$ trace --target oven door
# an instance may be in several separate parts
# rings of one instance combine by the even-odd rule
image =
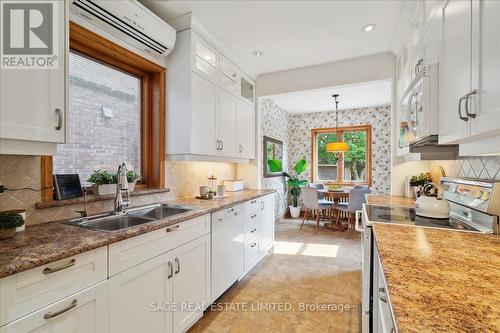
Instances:
[[[364,229],[362,233],[362,242],[361,246],[362,254],[362,263],[361,290],[362,294],[361,323],[362,332],[367,333],[371,331],[371,313],[372,305],[371,307],[372,287],[372,251],[373,247],[372,232],[372,227],[366,225],[365,209],[362,215]]]

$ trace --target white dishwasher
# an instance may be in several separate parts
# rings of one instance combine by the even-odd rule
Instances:
[[[211,275],[212,287],[212,303],[218,298],[235,282],[244,274],[244,210],[243,205],[238,205],[213,213],[212,216],[212,246],[211,256],[212,260],[212,271]]]

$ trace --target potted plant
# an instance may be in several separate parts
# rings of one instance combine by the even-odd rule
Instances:
[[[16,228],[21,227],[24,223],[24,219],[20,214],[13,212],[0,212],[0,239],[7,239],[13,237],[16,233]]]
[[[116,191],[116,187],[117,179],[116,174],[103,170],[94,170],[90,176],[87,181],[93,184],[94,190],[95,195],[105,195],[114,194]]]
[[[128,188],[130,192],[134,191],[135,185],[136,183],[140,178],[135,171],[131,170],[130,170],[128,171],[127,172],[127,176]]]
[[[420,173],[422,174],[415,175],[410,177],[409,184],[411,188],[412,188],[415,195],[415,198],[418,198],[420,196],[423,187],[428,180],[428,177],[426,173]]]
[[[307,163],[305,159],[301,159],[294,165],[295,176],[293,176],[284,171],[283,176],[288,178],[287,183],[290,189],[290,193],[292,198],[293,205],[289,206],[291,218],[299,218],[300,214],[301,207],[297,204],[301,193],[301,187],[305,186],[308,181],[304,179],[299,179],[299,175],[303,173],[306,169]]]

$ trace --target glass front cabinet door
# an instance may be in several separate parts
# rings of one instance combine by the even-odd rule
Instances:
[[[242,76],[241,79],[241,85],[240,83],[241,91],[241,96],[245,99],[252,103],[254,102],[254,85],[251,81],[251,80]]]
[[[228,60],[221,56],[221,75],[220,84],[223,89],[233,94],[238,96],[240,93],[240,75],[237,67]]]
[[[218,55],[217,51],[199,37],[197,35],[194,41],[194,50],[195,48],[194,57],[194,71],[212,82],[217,84],[218,60]]]

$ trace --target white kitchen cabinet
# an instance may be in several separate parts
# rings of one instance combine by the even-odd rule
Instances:
[[[173,288],[173,279],[174,271],[172,261],[165,254],[156,257],[110,278],[109,283],[110,294],[109,321],[110,332],[123,333],[129,332],[132,333],[144,331],[151,332],[172,332],[172,311],[168,308],[171,304]]]
[[[220,156],[231,157],[237,156],[237,127],[236,125],[238,109],[238,101],[235,97],[224,91],[220,91],[220,100],[219,115],[217,123],[219,124],[218,133],[219,147],[218,147]]]
[[[10,154],[53,155],[56,150],[56,143],[65,143],[65,135],[67,110],[66,95],[66,72],[68,45],[67,1],[50,1],[57,9],[57,31],[55,35],[56,39],[53,44],[57,47],[58,68],[49,69],[1,69],[0,82],[0,154],[6,153]]]
[[[374,246],[374,256],[373,269],[374,271],[372,275],[374,280],[373,285],[373,333],[391,333],[396,332],[396,326],[393,318],[387,286],[377,249]]]
[[[28,333],[32,332],[43,333],[63,332],[68,333],[80,333],[85,332],[100,333],[104,333],[108,332],[108,311],[109,297],[107,281],[83,290],[48,306],[10,323],[4,326],[0,327],[0,333]]]
[[[500,42],[498,25],[500,21],[500,2],[493,0],[483,0],[479,1],[473,1],[472,8],[472,83],[471,88],[477,87],[478,92],[477,101],[478,107],[474,118],[470,120],[471,130],[471,136],[476,136],[490,133],[500,130],[500,87],[499,83],[500,73]],[[471,96],[471,104],[473,104],[475,96]],[[474,104],[469,107],[473,108]]]
[[[172,300],[176,308],[173,312],[173,332],[178,333],[187,331],[196,321],[202,317],[203,312],[210,303],[210,235],[205,235],[182,246],[168,253],[168,256],[173,263],[174,267]]]
[[[261,230],[260,234],[261,240],[260,239],[261,249],[261,255],[264,256],[274,244],[275,223],[274,200],[274,194],[269,194],[260,198],[261,208]]]
[[[469,118],[466,113],[465,104],[465,95],[471,91],[471,34],[472,30],[471,23],[471,11],[472,1],[450,0],[444,6],[442,10],[442,36],[440,72],[441,111],[440,116],[439,143],[452,143],[469,136]]]
[[[197,75],[192,75],[192,118],[190,126],[191,130],[191,137],[187,139],[191,142],[190,153],[205,155],[218,155],[220,147],[218,132],[218,89],[216,85]]]
[[[219,297],[235,282],[244,274],[244,213],[243,205],[239,205],[216,212],[212,214],[212,237],[211,241],[212,251],[211,250],[212,264],[212,293],[211,302],[215,301]]]
[[[254,134],[256,126],[253,112],[255,95],[254,82],[229,60],[211,43],[203,36],[192,29],[186,29],[177,33],[176,46],[167,59],[168,74],[167,79],[167,101],[168,105],[167,122],[167,155],[169,159],[178,160],[201,160],[246,162],[255,156]],[[237,133],[241,127],[238,122],[238,118],[246,121],[243,135]],[[247,113],[251,106],[252,114]]]
[[[106,280],[107,276],[107,247],[102,247],[97,249],[89,251],[9,276],[0,279],[0,325],[3,325],[64,298],[80,290]]]
[[[242,101],[238,101],[237,119],[236,123],[237,133],[237,153],[240,158],[253,159],[255,158],[255,114],[254,105],[251,105],[246,102]]]

